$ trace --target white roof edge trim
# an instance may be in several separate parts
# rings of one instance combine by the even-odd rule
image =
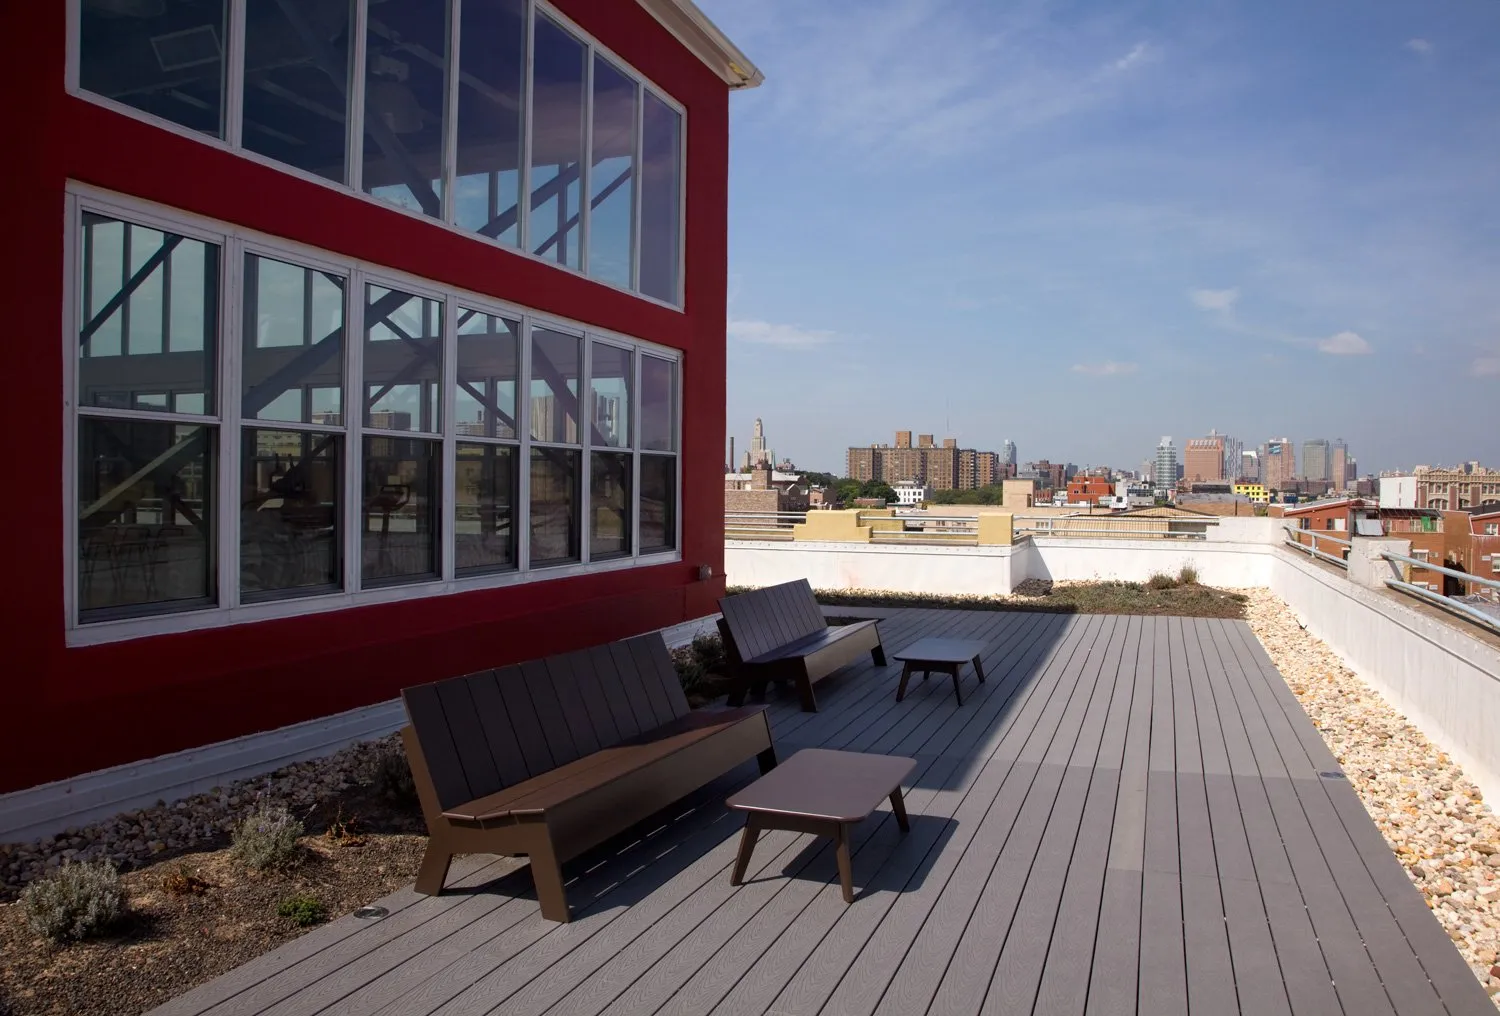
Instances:
[[[753,88],[764,82],[764,75],[732,41],[690,0],[637,0],[645,9],[690,51],[733,89]]]

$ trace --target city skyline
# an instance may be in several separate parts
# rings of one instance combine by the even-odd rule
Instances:
[[[931,4],[704,0],[708,15],[763,60],[767,83],[732,104],[728,418],[773,420],[784,455],[832,468],[844,449],[901,426],[954,436],[966,448],[1017,442],[1021,456],[1136,463],[1161,434],[1233,434],[1251,448],[1275,436],[1344,438],[1356,446],[1362,472],[1444,461],[1500,461],[1500,296],[1496,296],[1500,137],[1493,129],[1493,40],[1500,32],[1500,6],[1337,2],[1310,9],[1248,4],[1041,5]]]

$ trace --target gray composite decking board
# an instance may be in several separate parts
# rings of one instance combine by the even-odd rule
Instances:
[[[756,776],[750,763],[564,869],[575,920],[564,926],[541,920],[524,870],[483,891],[426,898],[406,889],[382,901],[392,914],[373,925],[346,916],[165,1005],[164,1016],[312,1016],[625,1013],[841,1016],[992,1011],[1026,1013],[1318,1013],[1476,1016],[1494,1009],[1345,781],[1317,778],[1338,768],[1330,751],[1242,621],[915,609],[897,611],[880,623],[888,653],[927,634],[985,639],[986,683],[964,676],[964,705],[954,704],[950,682],[916,683],[901,704],[893,701],[899,665],[880,668],[864,658],[818,686],[820,712],[802,713],[796,695],[773,696],[767,713],[782,758],[798,747],[834,746],[917,757],[907,796],[913,830],[902,836],[885,804],[853,836],[856,903],[843,904],[829,842],[784,832],[762,834],[747,885],[727,884],[741,826],[721,800]],[[459,858],[450,885],[473,888],[517,867],[513,859]]]

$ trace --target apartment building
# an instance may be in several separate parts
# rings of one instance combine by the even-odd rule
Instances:
[[[1183,478],[1191,482],[1210,481],[1220,481],[1226,478],[1224,469],[1225,457],[1225,440],[1223,436],[1215,434],[1207,437],[1188,439],[1184,449],[1184,469]]]
[[[952,489],[970,489],[999,482],[1006,475],[1000,456],[995,452],[959,448],[956,438],[944,438],[939,446],[932,434],[918,434],[914,444],[912,431],[896,431],[894,445],[851,446],[847,449],[846,472],[849,477],[863,481],[879,481],[894,485],[898,483],[924,484],[935,490]]]
[[[1260,467],[1259,481],[1269,490],[1276,491],[1292,489],[1297,478],[1295,450],[1290,438],[1274,438],[1261,445],[1258,456]]]

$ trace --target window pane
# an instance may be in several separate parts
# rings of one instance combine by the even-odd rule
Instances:
[[[349,91],[351,8],[347,0],[328,0],[314,4],[288,4],[280,0],[245,0],[245,68],[242,141],[244,148],[335,181],[345,181],[346,96]]]
[[[155,613],[211,604],[215,597],[214,473],[216,462],[213,428],[166,423],[83,418],[79,420],[78,601],[83,620],[99,620],[114,616]]]
[[[80,87],[205,134],[222,137],[223,55],[227,0],[188,0],[147,3],[81,2],[79,62]]]
[[[438,568],[438,527],[436,515],[441,498],[439,481],[441,442],[406,438],[366,436],[363,441],[362,584],[366,587],[437,576]]]
[[[86,213],[84,217],[85,283],[82,287],[79,342],[80,403],[86,405],[201,413],[214,411],[211,399],[217,333],[218,247],[185,237],[157,231]],[[196,396],[195,404],[180,406],[173,397]]]
[[[575,268],[579,267],[579,236],[580,172],[584,146],[585,68],[586,49],[583,44],[539,12],[535,17],[532,142],[530,180],[531,185],[529,239],[533,252],[557,263]]]
[[[531,436],[536,440],[572,444],[579,443],[578,403],[581,341],[577,337],[541,328],[534,328],[532,334],[530,425]]]
[[[441,218],[441,166],[447,42],[447,4],[437,0],[389,0],[371,5],[368,16],[366,82],[362,183],[365,190],[394,204]]]
[[[456,224],[513,245],[518,243],[519,171],[522,143],[526,0],[467,0],[461,5],[460,66],[463,76],[458,103],[456,201]]]
[[[676,397],[676,363],[645,354],[642,358],[641,375],[641,439],[640,446],[643,450],[672,451],[676,449],[674,424]]]
[[[242,434],[240,586],[246,601],[335,590],[342,587],[342,436],[337,434],[305,431],[284,431],[246,428]]]
[[[579,452],[571,450],[554,448],[532,448],[531,452],[530,483],[530,562],[533,567],[576,561],[580,558],[578,485],[580,468]]]
[[[443,307],[441,302],[369,284],[367,288],[363,366],[366,399],[363,425],[374,429],[436,433],[439,429]]]
[[[593,396],[592,443],[597,446],[630,447],[630,393],[633,386],[632,354],[629,350],[595,342],[592,354],[591,387]]]
[[[639,288],[642,293],[673,304],[678,303],[680,181],[681,163],[681,115],[647,91],[644,100],[643,119],[641,225]]]
[[[588,272],[592,277],[629,288],[631,280],[633,189],[637,88],[636,83],[597,54],[594,63]]]
[[[632,455],[628,453],[594,453],[592,457],[590,514],[590,560],[626,555],[631,552],[632,522],[631,515]]]
[[[518,461],[516,448],[508,446],[460,442],[456,446],[455,564],[458,575],[512,568],[517,565],[517,544],[514,522]]]
[[[244,278],[243,375],[243,416],[248,419],[311,423],[342,427],[342,391],[344,319],[344,280],[317,271],[247,253]]]
[[[674,549],[676,545],[676,457],[672,456],[646,454],[641,456],[640,537],[641,553]]]
[[[520,323],[503,318],[461,308],[458,313],[457,366],[457,389],[454,399],[456,433],[460,436],[516,437],[516,383],[518,368]]]

